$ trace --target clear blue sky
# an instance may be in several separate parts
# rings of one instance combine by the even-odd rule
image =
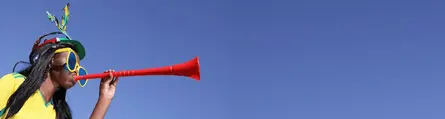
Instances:
[[[157,0],[71,0],[71,20],[68,27],[69,34],[75,39],[81,40],[87,49],[87,57],[82,63],[92,73],[102,72],[109,68],[119,70],[161,66],[184,62],[200,55],[202,81],[198,82],[182,77],[163,76],[147,77],[130,77],[121,79],[116,96],[107,114],[107,119],[422,119],[445,119],[445,56],[443,52],[445,48],[445,9],[443,0],[369,0],[365,1],[349,0],[290,0],[286,1],[244,0],[177,0],[173,1]],[[9,0],[0,2],[0,30],[3,47],[1,47],[0,73],[5,74],[10,72],[14,63],[19,60],[26,60],[32,44],[36,38],[44,33],[56,30],[55,26],[47,20],[45,11],[60,15],[66,0]],[[69,91],[68,99],[76,119],[86,119],[91,112],[98,96],[99,80],[91,80],[86,88],[76,87]]]

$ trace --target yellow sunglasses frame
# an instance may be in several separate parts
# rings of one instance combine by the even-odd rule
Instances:
[[[76,65],[74,70],[72,70],[68,68],[68,69],[70,72],[79,71],[81,67],[82,68],[83,68],[86,74],[88,74],[87,70],[79,64],[79,58],[77,54],[73,49],[69,48],[60,48],[62,49],[58,49],[54,52],[57,53],[66,52],[70,53],[74,53],[76,55],[76,59],[77,59]],[[77,81],[80,86],[82,87],[86,86],[86,85],[88,82],[88,80],[85,80],[85,82],[83,86],[80,82],[80,81],[81,80]],[[66,62],[68,65],[68,61],[69,59],[67,56],[66,58]],[[79,75],[79,73],[76,74]]]

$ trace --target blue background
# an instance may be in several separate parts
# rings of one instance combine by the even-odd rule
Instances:
[[[444,73],[445,67],[444,47],[445,15],[444,1],[435,0],[294,0],[282,1],[248,0],[116,0],[71,0],[71,17],[68,27],[68,32],[72,38],[82,41],[87,50],[87,58],[81,63],[92,73],[98,73],[110,68],[120,70],[164,66],[188,61],[196,56],[200,56],[202,81],[198,82],[184,77],[162,76],[120,78],[116,96],[107,114],[106,119],[278,119],[445,119]],[[26,60],[32,44],[37,37],[47,32],[56,31],[56,27],[47,19],[45,11],[49,11],[59,17],[67,0],[2,0],[0,4],[0,32],[2,41],[0,67],[0,73],[5,74],[10,72],[14,63],[19,60]],[[85,88],[74,87],[69,91],[68,100],[76,119],[87,119],[94,108],[98,95],[99,80],[91,80]]]

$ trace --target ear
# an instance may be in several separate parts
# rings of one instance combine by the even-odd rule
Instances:
[[[56,59],[55,54],[51,59],[48,65],[47,69],[49,70],[48,72],[48,74],[50,70],[51,71],[52,71],[52,67]]]
[[[54,62],[55,58],[56,57],[52,57],[50,63],[48,65],[48,69],[51,69],[52,66],[55,61]]]
[[[55,57],[52,57],[51,60],[50,65],[52,65],[54,63]]]

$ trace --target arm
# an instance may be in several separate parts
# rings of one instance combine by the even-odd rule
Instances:
[[[111,100],[105,98],[101,96],[98,100],[94,109],[90,117],[90,119],[104,119],[106,113],[110,104],[111,104]]]
[[[100,88],[99,98],[93,111],[91,115],[90,114],[90,119],[104,119],[104,118],[109,106],[110,105],[115,93],[116,87],[117,81],[118,83],[118,78],[115,78],[113,79],[112,73],[110,73],[109,77],[105,78],[104,77],[101,81]],[[111,71],[112,70],[108,71],[109,72],[111,72]]]

